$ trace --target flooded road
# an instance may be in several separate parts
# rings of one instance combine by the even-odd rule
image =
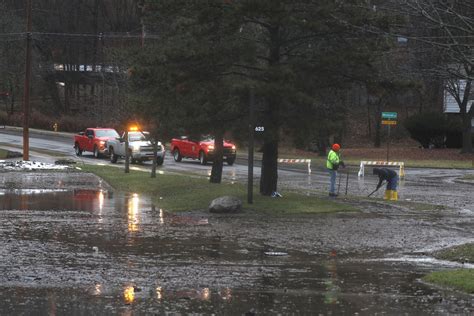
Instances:
[[[407,209],[402,205],[388,206],[378,202],[362,202],[362,212],[341,214],[276,216],[248,212],[229,216],[212,214],[205,211],[169,213],[137,194],[124,195],[116,193],[94,176],[75,173],[9,173],[2,173],[0,184],[0,234],[3,245],[0,249],[0,314],[7,314],[89,314],[184,314],[188,313],[217,314],[296,314],[331,315],[346,314],[471,315],[474,311],[474,297],[433,287],[420,281],[423,275],[431,271],[462,266],[431,259],[430,251],[457,244],[473,241],[474,214],[458,210],[438,209],[429,212]]]

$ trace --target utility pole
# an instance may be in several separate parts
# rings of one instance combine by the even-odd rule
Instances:
[[[26,45],[26,54],[25,73],[24,94],[23,125],[23,160],[28,162],[29,158],[29,125],[30,91],[31,69],[31,51],[32,33],[31,35],[32,27],[32,0],[27,0],[27,8],[26,6],[27,14],[27,22]]]
[[[141,29],[141,44],[140,42],[142,49],[145,45],[146,30],[145,21],[145,15],[146,7],[144,2],[142,1],[141,0],[138,4],[138,8],[141,9],[141,15],[140,19]]]

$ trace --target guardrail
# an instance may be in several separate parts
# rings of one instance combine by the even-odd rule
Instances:
[[[73,138],[76,133],[66,132],[57,132],[50,130],[43,130],[31,128],[29,130],[30,134],[48,135],[49,136],[60,137],[66,139],[73,139]],[[20,133],[24,132],[22,127],[8,126],[1,127],[0,125],[0,129],[7,131],[18,132],[16,133]]]
[[[311,159],[278,159],[278,162],[281,163],[291,163],[289,164],[296,163],[306,163],[308,168],[308,174],[311,174]]]
[[[398,166],[399,168],[399,177],[404,177],[405,175],[404,162],[397,162],[377,161],[361,161],[360,166],[360,168],[358,174],[359,177],[364,176],[365,166]]]

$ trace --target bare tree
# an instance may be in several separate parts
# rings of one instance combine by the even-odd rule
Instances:
[[[23,20],[13,14],[14,10],[10,7],[7,7],[4,2],[0,2],[0,56],[2,56],[0,63],[0,93],[4,93],[3,101],[8,116],[14,112],[16,100],[21,99],[16,96],[21,90],[24,67],[24,39],[21,33],[24,29]],[[8,93],[8,98],[6,97]]]
[[[442,80],[445,84],[445,91],[453,97],[459,107],[463,123],[462,152],[468,153],[472,152],[472,121],[474,114],[474,105],[469,110],[468,106],[473,98],[472,83],[474,75],[473,69],[474,59],[474,3],[470,0],[398,0],[399,7],[408,16],[410,24],[406,31],[400,33],[408,39],[412,39],[430,46],[439,57],[439,62],[424,70]],[[428,35],[420,36],[418,31],[421,27]]]

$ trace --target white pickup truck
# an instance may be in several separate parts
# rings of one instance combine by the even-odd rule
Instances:
[[[147,132],[131,131],[133,132],[128,132],[128,139],[129,155],[132,163],[153,160],[153,145],[149,137],[149,133]],[[119,158],[125,158],[125,132],[121,135],[123,136],[107,141],[107,146],[110,157],[110,161],[115,164]],[[162,165],[164,161],[165,149],[161,142],[158,142],[157,147],[157,164]]]

